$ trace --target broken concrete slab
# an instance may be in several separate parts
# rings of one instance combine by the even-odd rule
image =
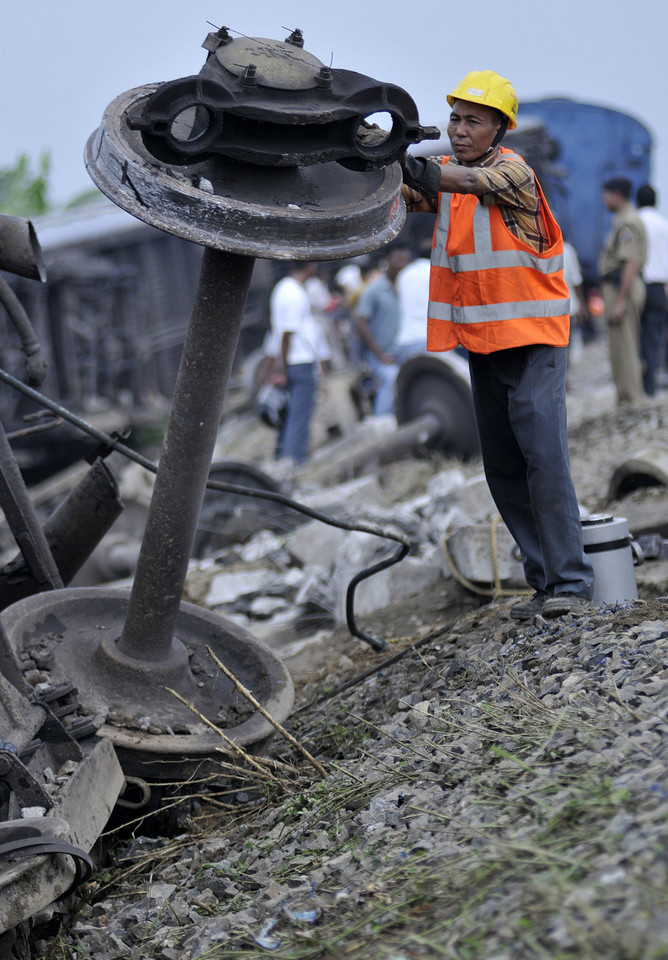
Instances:
[[[431,501],[442,501],[447,497],[460,490],[467,484],[467,479],[463,471],[458,468],[454,468],[441,471],[430,480],[427,486],[427,494]]]
[[[635,568],[635,576],[639,592],[645,597],[662,597],[666,595],[666,584],[668,584],[668,559],[659,559],[659,560],[646,563]]]
[[[294,494],[300,502],[311,509],[333,516],[338,516],[343,513],[353,515],[386,502],[385,496],[375,474],[369,474],[338,484],[325,487],[314,487],[306,485]]]
[[[446,561],[455,575],[476,584],[490,585],[499,582],[507,586],[527,587],[518,548],[507,527],[500,521],[459,527],[446,537],[442,543]]]
[[[247,570],[217,573],[211,578],[205,604],[212,608],[225,604],[232,603],[242,597],[256,594],[277,578],[276,571],[268,568],[263,568],[258,570]]]
[[[292,606],[274,614],[271,618],[264,620],[245,618],[245,623],[241,623],[241,617],[236,618],[241,625],[252,631],[254,637],[275,652],[279,652],[284,661],[284,649],[297,640],[296,620],[299,612]]]
[[[294,532],[287,543],[287,549],[294,560],[304,566],[311,564],[323,564],[334,558],[349,536],[350,532],[315,520],[306,524]]]
[[[277,613],[286,609],[288,605],[287,601],[283,598],[271,596],[256,596],[250,603],[249,613],[251,617],[258,619],[269,619]]]
[[[469,518],[469,522],[474,523],[486,521],[497,515],[498,510],[493,500],[484,476],[480,475],[469,479],[464,485],[457,485],[455,477],[451,478],[445,477],[439,483],[434,480],[433,487],[432,504],[430,514],[450,508],[455,507]]]
[[[382,457],[383,448],[397,432],[396,418],[392,415],[369,418],[357,423],[349,435],[314,452],[309,461],[295,470],[295,479],[302,485],[342,481],[351,478],[363,468],[367,468]]]
[[[296,604],[303,606],[314,605],[330,612],[334,607],[334,591],[330,567],[321,566],[313,564],[304,571],[303,582],[295,597]]]
[[[668,486],[661,485],[652,487],[643,486],[637,488],[621,499],[613,501],[606,506],[606,512],[618,516],[622,516],[627,520],[631,534],[635,537],[655,533],[668,538]]]

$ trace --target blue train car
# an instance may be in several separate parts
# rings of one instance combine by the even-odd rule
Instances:
[[[565,235],[573,244],[578,252],[586,284],[595,284],[597,280],[597,259],[611,219],[601,199],[602,183],[614,176],[625,176],[633,183],[633,196],[638,185],[652,181],[650,169],[652,138],[646,126],[636,118],[614,109],[564,98],[549,98],[536,101],[520,103],[518,133],[525,126],[542,126],[549,142],[548,154],[539,175],[550,204]]]

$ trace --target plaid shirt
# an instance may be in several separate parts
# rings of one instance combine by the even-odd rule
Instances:
[[[513,235],[541,254],[547,249],[549,242],[545,230],[541,213],[541,204],[533,171],[525,162],[511,159],[497,148],[493,153],[475,168],[482,190],[479,200],[485,206],[498,205],[505,224]],[[402,192],[408,211],[437,212],[437,202],[424,197],[419,191],[404,185]],[[442,157],[428,158],[441,164]],[[449,163],[459,163],[452,156]]]

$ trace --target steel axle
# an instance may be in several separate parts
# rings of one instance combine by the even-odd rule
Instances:
[[[141,549],[125,626],[118,644],[118,652],[145,662],[163,661],[174,654],[174,625],[179,609],[223,407],[228,382],[235,353],[254,262],[252,258],[206,248],[203,258],[198,289],[185,343]]]
[[[131,594],[90,588],[57,590],[27,598],[5,610],[3,624],[12,646],[51,643],[54,654],[53,680],[68,679],[77,685],[84,708],[112,719],[103,728],[123,757],[126,773],[165,773],[165,757],[198,759],[213,752],[221,739],[201,726],[193,710],[227,727],[226,734],[238,740],[260,740],[270,735],[271,727],[260,715],[229,728],[229,717],[220,718],[222,708],[233,706],[232,715],[244,716],[244,706],[206,652],[207,645],[249,687],[265,700],[281,721],[290,712],[293,696],[291,678],[281,663],[247,634],[219,617],[182,602],[186,577],[255,259],[220,250],[206,249],[181,361],[134,582]],[[154,770],[153,757],[156,752],[164,759]]]

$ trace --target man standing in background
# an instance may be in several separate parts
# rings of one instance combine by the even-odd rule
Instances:
[[[647,237],[643,223],[630,200],[632,182],[625,177],[614,177],[603,184],[603,200],[606,207],[614,216],[599,262],[606,323],[608,327],[608,336],[611,370],[619,404],[637,404],[643,400],[643,391],[640,361],[640,319],[645,300],[645,290],[642,274],[647,254]]]
[[[426,329],[425,318],[428,312],[431,242],[430,238],[424,238],[420,243],[417,257],[399,273],[396,284],[399,298],[400,314],[400,326],[397,338],[395,352],[398,365],[416,355],[426,352]]]
[[[668,220],[656,210],[656,191],[647,183],[637,190],[636,199],[638,214],[644,224],[647,235],[648,251],[643,273],[646,291],[645,305],[641,316],[640,349],[643,368],[642,374],[645,393],[651,397],[656,391],[658,374],[665,360],[666,344],[666,334],[668,327],[668,310],[666,287],[668,283]]]
[[[564,267],[563,269],[564,279],[568,287],[570,300],[570,340],[568,350],[568,358],[569,362],[578,360],[582,347],[581,328],[588,315],[587,307],[580,264],[576,249],[570,242],[564,239],[563,246]]]
[[[286,387],[289,395],[287,414],[279,430],[275,453],[276,459],[289,458],[297,465],[307,460],[310,425],[314,407],[319,376],[325,372],[330,354],[326,340],[319,325],[313,316],[311,305],[305,286],[306,281],[315,274],[318,265],[308,262],[292,262],[288,275],[282,278],[273,289],[270,300],[270,318],[271,328],[268,351],[277,361],[273,381]]]
[[[396,282],[398,274],[409,263],[410,255],[406,245],[392,244],[387,250],[385,272],[364,289],[355,307],[355,325],[362,344],[362,362],[366,363],[379,383],[374,402],[373,415],[385,415],[393,412],[394,386],[398,368],[394,351],[400,326],[400,313]]]

